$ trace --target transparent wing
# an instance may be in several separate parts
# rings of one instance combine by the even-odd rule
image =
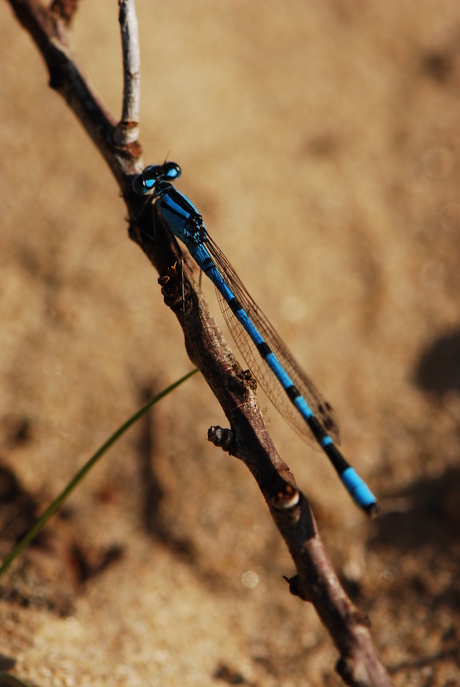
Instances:
[[[340,432],[338,419],[331,405],[326,400],[292,355],[264,314],[249,294],[224,254],[208,235],[206,242],[206,246],[217,267],[242,306],[293,382],[325,430],[338,445],[340,442]],[[251,338],[229,307],[219,290],[216,288],[219,303],[224,317],[233,339],[252,373],[273,404],[288,423],[301,437],[316,447],[318,446],[308,425],[293,405],[280,383],[273,373],[265,360],[259,353]]]

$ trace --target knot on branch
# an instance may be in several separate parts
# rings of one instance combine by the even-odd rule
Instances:
[[[217,447],[219,447],[226,452],[230,452],[234,443],[234,435],[232,431],[233,430],[221,428],[220,426],[211,426],[208,431],[208,440],[213,443]]]
[[[347,613],[347,624],[355,626],[360,625],[367,628],[371,628],[371,622],[369,616],[361,611],[354,607],[354,608]]]
[[[289,590],[292,595],[300,598],[305,601],[310,601],[310,597],[306,596],[304,592],[300,593],[300,588],[298,575],[294,575],[293,577],[289,578],[287,576],[283,576],[283,578],[289,585]]]
[[[158,282],[161,287],[161,292],[163,296],[165,304],[173,310],[180,306],[184,312],[190,311],[190,299],[191,291],[190,284],[184,278],[181,262],[177,261],[174,265],[170,266],[163,275],[159,277]]]
[[[293,485],[286,483],[281,490],[278,490],[275,495],[270,498],[270,507],[279,511],[283,511],[291,509],[298,505],[300,498],[299,491]]]

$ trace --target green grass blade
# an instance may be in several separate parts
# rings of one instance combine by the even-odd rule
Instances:
[[[144,415],[145,415],[150,408],[184,382],[194,375],[198,370],[194,369],[162,391],[147,403],[121,426],[96,452],[77,473],[71,481],[61,493],[50,505],[34,525],[20,540],[5,559],[0,567],[0,576],[6,571],[13,561],[33,540],[40,532],[49,520],[57,511],[94,465],[123,434]]]

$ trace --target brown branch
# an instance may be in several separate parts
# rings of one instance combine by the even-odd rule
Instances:
[[[128,206],[131,238],[139,244],[158,271],[165,302],[174,312],[183,330],[187,352],[193,363],[199,367],[227,416],[232,430],[210,429],[210,439],[246,464],[260,487],[274,520],[290,551],[297,569],[297,575],[289,581],[291,592],[314,605],[340,654],[337,670],[347,684],[357,687],[390,687],[391,681],[379,659],[368,630],[369,621],[350,601],[340,584],[321,541],[306,497],[297,489],[293,475],[278,454],[267,431],[256,397],[254,380],[239,367],[210,314],[203,296],[193,280],[193,268],[186,259],[182,264],[169,233],[160,229],[154,242],[146,237],[152,232],[153,206],[138,219],[144,201],[132,192],[131,181],[141,154],[140,146],[134,142],[121,145],[115,140],[117,126],[79,67],[70,49],[66,33],[69,16],[63,10],[64,2],[54,2],[54,11],[45,9],[35,0],[9,0],[22,26],[30,33],[45,60],[50,76],[50,85],[62,95],[106,160],[120,187]],[[130,49],[130,42],[137,42],[136,21],[130,16],[130,28],[122,40],[125,58]],[[130,78],[130,88],[138,89],[135,61],[125,59],[125,84]],[[131,91],[125,99],[129,121],[134,121],[137,95]]]

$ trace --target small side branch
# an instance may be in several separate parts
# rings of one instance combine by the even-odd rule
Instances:
[[[134,0],[119,0],[119,20],[121,31],[124,81],[122,115],[115,133],[115,140],[118,145],[126,145],[138,141],[139,132],[140,82],[140,55],[137,14],[135,9]]]
[[[61,94],[105,159],[123,191],[130,186],[127,177],[135,171],[141,153],[139,145],[135,142],[119,145],[115,139],[116,121],[105,107],[72,52],[67,33],[68,20],[59,14],[45,8],[36,0],[9,0],[12,7],[19,21],[35,42],[47,66],[50,77],[50,86]],[[131,22],[131,36],[133,26]]]

